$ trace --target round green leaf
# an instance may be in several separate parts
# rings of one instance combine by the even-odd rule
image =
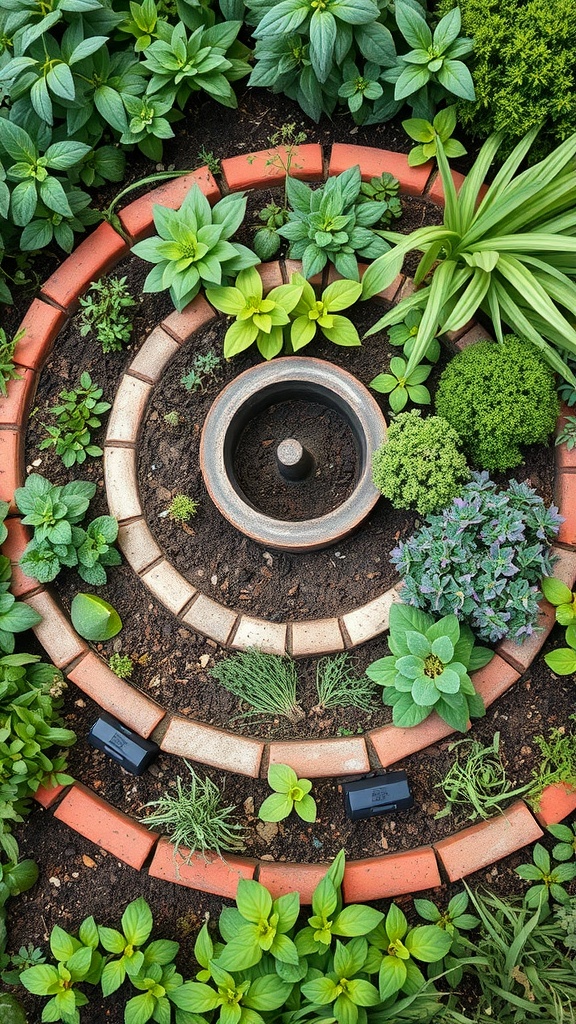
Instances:
[[[545,597],[552,605],[556,606],[572,602],[572,591],[565,583],[560,580],[553,577],[543,577],[540,584],[541,589]]]
[[[122,622],[117,612],[108,602],[93,594],[79,594],[74,597],[71,607],[71,618],[74,627],[83,638],[93,641],[103,641],[113,638],[122,628]]]
[[[549,668],[557,675],[570,675],[576,672],[576,651],[571,648],[560,648],[545,655],[544,659]]]

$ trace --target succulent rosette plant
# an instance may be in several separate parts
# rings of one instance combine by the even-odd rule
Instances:
[[[221,285],[224,280],[259,262],[257,255],[245,246],[229,240],[243,221],[246,209],[246,200],[242,193],[226,195],[212,207],[196,183],[190,190],[179,210],[173,210],[157,205],[153,206],[154,222],[158,234],[135,244],[132,251],[143,259],[156,265],[147,276],[143,289],[144,293],[154,293],[168,289],[176,309],[180,312],[192,300],[203,286]]]

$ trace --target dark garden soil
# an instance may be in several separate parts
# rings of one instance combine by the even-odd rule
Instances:
[[[197,587],[225,605],[274,620],[313,618],[345,613],[387,589],[396,577],[388,558],[392,548],[418,524],[417,516],[395,511],[382,501],[356,535],[334,548],[301,557],[265,551],[235,531],[210,504],[198,467],[198,441],[205,415],[221,387],[259,359],[251,352],[221,365],[202,390],[187,391],[180,379],[190,370],[194,355],[221,351],[226,321],[222,317],[207,326],[174,360],[153,392],[140,445],[139,479],[147,521],[168,558]],[[241,721],[242,706],[209,676],[210,667],[227,654],[214,643],[186,629],[152,598],[126,564],[110,572],[108,585],[98,591],[116,606],[126,625],[118,638],[97,648],[105,658],[118,651],[137,660],[132,683],[174,712],[267,737],[352,735],[391,720],[376,694],[372,711],[317,709],[314,658],[298,662],[299,700],[306,714],[296,727],[283,719]],[[16,832],[22,854],[38,860],[41,878],[35,888],[10,904],[10,949],[29,942],[44,946],[54,923],[73,931],[91,912],[99,922],[116,926],[127,903],[141,894],[151,903],[159,936],[174,938],[182,943],[180,967],[186,977],[193,975],[190,949],[206,912],[216,917],[225,901],[140,875],[60,824],[51,813],[36,809]],[[414,809],[353,824],[346,820],[337,781],[319,781],[314,787],[319,819],[313,826],[294,818],[275,826],[257,821],[257,810],[269,790],[266,782],[206,769],[245,828],[246,855],[272,860],[312,862],[331,859],[342,846],[350,858],[390,853],[433,842],[469,823],[461,817],[433,818],[444,804],[437,785],[454,759],[448,740],[404,761],[415,800]],[[90,516],[106,513],[101,459],[65,471],[52,452],[39,452],[38,445],[60,389],[75,386],[86,368],[111,402],[121,374],[146,336],[172,309],[168,295],[138,296],[149,266],[133,257],[116,268],[139,298],[131,346],[121,355],[104,356],[93,340],[80,338],[76,316],[63,331],[42,376],[27,442],[27,464],[52,480],[91,479],[98,485]],[[270,135],[288,120],[326,146],[339,141],[406,151],[409,147],[399,122],[364,129],[352,127],[348,116],[315,126],[287,99],[247,89],[236,113],[206,102],[179,124],[177,140],[166,147],[165,167],[194,167],[200,147],[220,158],[264,148]],[[473,736],[489,745],[496,730],[501,733],[501,750],[512,786],[527,782],[540,757],[532,738],[566,726],[574,708],[573,679],[555,679],[541,659],[473,728]],[[65,696],[63,716],[79,737],[69,756],[70,773],[111,803],[135,817],[145,817],[144,805],[173,789],[177,775],[187,780],[183,763],[163,754],[143,777],[132,777],[87,745],[85,737],[99,709],[71,686]],[[295,519],[321,513],[317,494],[326,495],[326,472],[340,496],[356,474],[353,446],[345,457],[332,422],[325,423],[325,448],[317,457],[321,487],[299,495],[299,508],[288,513]],[[314,342],[306,352],[344,367],[365,384],[385,368],[395,351],[378,335],[354,350]],[[301,410],[278,409],[244,444],[256,477],[279,439],[293,434],[296,421],[304,439],[308,428]],[[524,465],[508,475],[530,480],[548,503],[552,500],[552,449],[528,449]],[[524,891],[513,868],[528,857],[521,853],[470,879],[506,894]],[[124,1002],[133,992],[102,1001],[97,997],[81,1013],[82,1024],[122,1023]],[[199,501],[198,514],[182,526],[163,513],[177,492]],[[424,201],[409,202],[398,228],[407,232],[438,213]],[[356,648],[351,658],[357,672],[387,652],[384,638]],[[350,312],[361,334],[384,312],[370,302]],[[79,577],[66,571],[53,586],[67,608],[78,589]],[[40,281],[54,270],[60,255],[48,253],[38,263]],[[31,296],[6,316],[6,331],[16,327]],[[32,1024],[40,1020],[40,1000],[24,996]],[[150,170],[144,160],[130,160],[134,180]],[[446,886],[431,897],[444,904],[455,889]],[[262,204],[260,196],[250,200],[249,222]],[[429,380],[432,391],[445,361],[445,354]],[[165,415],[177,411],[179,424],[170,427]],[[396,900],[409,913],[411,896]],[[557,631],[548,646],[558,646]],[[102,192],[102,205],[112,197]]]

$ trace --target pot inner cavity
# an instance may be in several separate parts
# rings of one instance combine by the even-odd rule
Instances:
[[[248,502],[260,512],[275,519],[298,522],[317,518],[330,513],[350,497],[358,481],[360,468],[360,454],[354,433],[348,420],[336,409],[315,401],[295,398],[277,402],[266,407],[251,418],[240,433],[233,455],[233,473]],[[278,460],[278,446],[289,438],[299,442],[310,456],[309,468],[302,479],[288,479],[280,470]]]

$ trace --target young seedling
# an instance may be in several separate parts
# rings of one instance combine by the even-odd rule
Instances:
[[[109,661],[109,666],[113,673],[120,678],[126,680],[131,678],[134,668],[134,663],[132,658],[126,655],[122,655],[118,653],[111,654]]]
[[[137,306],[136,301],[130,293],[126,284],[126,277],[104,277],[98,281],[92,282],[87,295],[79,299],[82,312],[80,318],[80,333],[83,338],[92,331],[101,345],[103,353],[118,352],[130,341],[133,325],[132,318],[122,311]]]
[[[576,416],[568,416],[562,429],[558,434],[555,441],[555,445],[565,444],[568,450],[572,450],[576,444]]]
[[[576,673],[576,624],[574,623],[567,627],[565,635],[566,642],[569,646],[552,651],[545,655],[544,659],[549,668],[557,675],[571,675]]]
[[[576,878],[576,864],[560,863],[553,868],[549,852],[540,844],[536,843],[533,850],[533,862],[520,865],[515,871],[522,879],[538,883],[530,886],[525,896],[526,905],[530,907],[548,905],[551,898],[558,903],[565,904],[570,903],[570,896],[563,884]]]
[[[396,356],[390,360],[389,372],[377,375],[370,383],[370,387],[379,393],[386,394],[392,411],[399,412],[407,405],[408,401],[418,404],[430,404],[431,400],[430,392],[423,384],[430,374],[432,367],[425,364],[420,364],[408,374],[407,369],[407,363],[403,358]]]
[[[8,381],[21,379],[15,368],[13,360],[15,350],[17,342],[22,338],[25,332],[22,330],[16,334],[12,340],[8,341],[5,331],[0,327],[0,394],[5,397],[7,396],[7,385]]]
[[[195,516],[198,510],[199,503],[186,495],[179,493],[172,500],[166,511],[171,520],[182,523],[187,523],[191,518]]]
[[[294,809],[300,818],[307,822],[315,822],[317,813],[315,800],[309,795],[313,784],[307,779],[299,779],[293,769],[283,764],[271,764],[268,771],[268,783],[274,791],[262,804],[257,815],[262,821],[276,822],[287,818]]]
[[[454,104],[439,111],[434,118],[432,123],[422,118],[410,118],[401,123],[408,136],[419,144],[412,149],[408,156],[408,162],[410,166],[418,166],[437,156],[437,142],[440,138],[445,154],[448,158],[454,158],[465,155],[467,151],[461,143],[452,138],[457,122],[457,110]]]
[[[560,580],[553,577],[544,577],[541,582],[541,588],[545,598],[556,608],[555,618],[562,626],[568,626],[576,621],[576,593],[571,590],[567,585]]]

